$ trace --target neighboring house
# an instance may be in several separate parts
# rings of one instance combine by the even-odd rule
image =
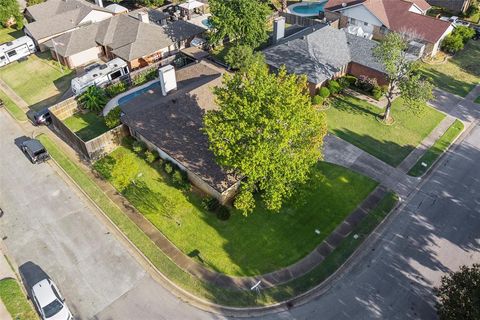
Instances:
[[[339,22],[339,28],[344,28],[353,33],[360,34],[366,37],[373,37],[373,39],[380,40],[390,31],[409,34],[413,40],[423,43],[425,47],[424,53],[433,56],[438,52],[441,41],[454,29],[450,22],[438,19],[425,15],[430,6],[425,0],[329,0],[325,6],[325,10],[338,13],[340,15]]]
[[[327,80],[337,78],[346,74],[351,74],[357,77],[363,75],[376,79],[379,85],[383,85],[387,83],[386,77],[383,66],[373,57],[373,49],[378,42],[353,35],[326,25],[317,25],[305,29],[289,37],[282,39],[275,45],[263,51],[268,65],[275,69],[280,68],[283,64],[289,73],[307,76],[310,93],[313,95]]]
[[[121,120],[129,129],[132,136],[146,143],[149,149],[157,151],[161,158],[171,161],[187,174],[193,185],[208,194],[225,203],[234,196],[240,183],[237,177],[227,172],[216,163],[214,154],[210,151],[208,138],[202,130],[203,126],[203,116],[207,110],[213,110],[218,108],[212,90],[214,86],[222,85],[222,75],[224,71],[211,64],[204,61],[200,61],[175,71],[176,80],[169,76],[169,83],[175,85],[176,81],[176,90],[171,91],[164,96],[160,85],[147,94],[142,95],[135,98],[120,107],[123,113]]]
[[[203,28],[184,21],[177,21],[161,26],[151,23],[146,12],[137,12],[138,18],[132,17],[130,13],[117,15],[103,21],[85,26],[55,38],[46,43],[51,50],[53,56],[70,68],[75,68],[89,63],[99,58],[104,57],[108,60],[118,57],[127,62],[131,71],[148,65],[176,53],[187,46],[194,37],[204,32]]]
[[[441,7],[449,10],[453,12],[454,13],[465,13],[471,4],[473,0],[427,0],[427,1],[430,5],[435,6]]]
[[[42,3],[25,8],[25,18],[30,22],[25,26],[24,33],[32,38],[41,51],[46,50],[45,42],[53,38],[76,29],[82,26],[101,21],[110,18],[113,14],[106,9],[84,0],[49,0]]]

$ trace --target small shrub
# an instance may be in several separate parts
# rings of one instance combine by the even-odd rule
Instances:
[[[138,154],[144,151],[145,149],[145,144],[141,141],[140,141],[137,140],[132,143],[132,148],[134,152]]]
[[[380,88],[379,87],[375,87],[372,91],[372,95],[374,99],[379,100],[381,99],[379,98],[381,98],[383,94]]]
[[[154,68],[153,69],[147,72],[145,76],[145,77],[147,81],[147,82],[153,80],[157,77],[157,70],[158,69]]]
[[[338,81],[334,80],[330,80],[328,83],[327,87],[329,90],[331,94],[339,94],[337,93],[341,92],[342,88],[339,83]]]
[[[105,88],[105,91],[108,97],[109,96],[111,98],[115,97],[117,95],[126,91],[127,90],[127,86],[124,82],[120,81],[120,82],[113,84]]]
[[[442,49],[447,52],[453,54],[463,49],[464,48],[464,44],[462,38],[459,36],[454,34],[450,34],[444,38],[441,45],[442,45]]]
[[[477,14],[479,11],[479,9],[478,4],[472,3],[469,7],[466,12],[466,16],[469,17],[470,17]]]
[[[356,84],[357,87],[366,92],[372,92],[372,90],[376,87],[378,87],[378,84],[375,78],[370,78],[367,76],[362,75],[358,77]]]
[[[179,169],[175,170],[174,169],[172,176],[172,181],[174,185],[183,190],[187,190],[190,188],[190,184],[187,177],[185,173]]]
[[[121,110],[119,106],[117,106],[111,110],[105,117],[104,119],[105,123],[106,126],[111,129],[116,127],[121,124],[120,118]]]
[[[209,196],[202,199],[202,207],[206,210],[212,212],[216,210],[220,205],[219,201],[216,198]]]
[[[164,165],[164,170],[167,174],[171,175],[174,170],[173,165],[169,162],[166,161]]]
[[[469,27],[463,26],[457,26],[452,33],[455,36],[459,36],[462,40],[463,44],[465,44],[471,39],[475,36],[476,33],[475,30]]]
[[[347,75],[342,78],[346,80],[346,82],[348,82],[350,86],[355,86],[357,82],[358,79],[355,76],[351,75]]]
[[[312,104],[315,105],[322,105],[324,101],[324,98],[319,95],[314,95],[316,96],[312,97]]]
[[[223,206],[219,206],[216,212],[216,215],[219,220],[225,221],[229,219],[231,215],[230,211],[227,207]]]
[[[349,80],[345,77],[342,77],[337,80],[339,81],[337,81],[341,89],[342,92],[344,89],[349,87],[350,85],[350,84]]]
[[[104,90],[94,85],[88,87],[86,91],[79,96],[78,100],[82,106],[88,110],[95,112],[100,112],[104,107],[108,101],[108,98]]]
[[[328,98],[330,95],[330,91],[329,89],[325,87],[321,87],[319,91],[319,95],[323,98]]]
[[[145,150],[144,156],[146,161],[151,164],[158,158],[158,154],[157,152],[153,150],[154,151],[147,150],[146,152]]]

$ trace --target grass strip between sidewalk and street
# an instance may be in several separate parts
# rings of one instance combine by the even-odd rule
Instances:
[[[26,295],[25,295],[16,279],[10,278],[6,278],[1,280],[0,281],[0,298],[13,320],[17,319],[26,320],[34,320],[38,319],[36,313],[31,305],[28,301]]]
[[[409,170],[408,175],[412,176],[417,177],[421,176],[428,171],[435,162],[440,156],[441,154],[445,152],[464,129],[464,125],[461,121],[457,119],[445,132],[422,156],[413,167]]]
[[[19,121],[23,122],[28,120],[28,119],[24,111],[19,107],[1,90],[0,91],[0,100],[3,101],[4,106],[11,115],[18,121]]]
[[[45,146],[55,161],[90,198],[150,261],[155,267],[171,281],[180,287],[204,300],[226,306],[239,307],[262,306],[286,300],[311,289],[327,278],[340,267],[391,210],[398,200],[395,194],[389,193],[382,199],[378,205],[326,259],[323,263],[303,276],[281,285],[275,287],[263,289],[260,295],[249,290],[233,290],[229,290],[204,282],[182,270],[153,243],[121,210],[101,189],[92,178],[60,149],[48,136],[42,134],[37,137]],[[358,234],[357,240],[353,235]]]

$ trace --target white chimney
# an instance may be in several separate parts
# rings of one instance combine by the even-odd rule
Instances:
[[[149,23],[149,17],[147,12],[140,11],[139,13],[138,11],[138,20],[139,20],[144,23]]]
[[[158,69],[159,77],[163,96],[166,96],[168,92],[172,91],[177,89],[177,85],[175,71],[174,67],[172,65],[168,65]]]
[[[101,7],[103,7],[103,0],[95,0],[95,4]]]
[[[285,34],[285,17],[278,17],[274,19],[273,30],[273,42],[275,43],[279,41],[280,39],[284,38]]]

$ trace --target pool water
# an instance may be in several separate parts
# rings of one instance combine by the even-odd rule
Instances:
[[[319,12],[323,12],[324,10],[323,9],[326,2],[321,2],[323,3],[316,3],[301,5],[296,6],[292,8],[292,11],[299,14],[312,15],[312,16],[317,15],[318,15]]]
[[[128,102],[136,97],[145,93],[150,90],[155,89],[159,89],[160,87],[160,82],[155,82],[146,87],[131,93],[123,97],[119,98],[118,103],[120,105],[126,104]]]
[[[208,18],[201,21],[201,23],[206,27],[210,29],[212,26]]]

